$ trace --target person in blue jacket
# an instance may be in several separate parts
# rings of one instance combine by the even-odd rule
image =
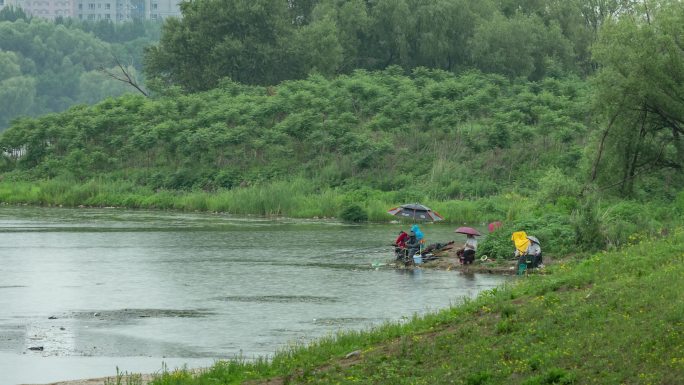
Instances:
[[[422,231],[419,229],[418,225],[414,224],[411,228],[411,232],[415,233],[416,239],[420,245],[420,251],[422,251],[423,245],[425,243],[424,239],[424,235]]]
[[[415,233],[417,240],[421,241],[424,237],[424,235],[420,229],[419,229],[418,225],[414,224],[413,226],[412,224],[411,231],[413,231]]]

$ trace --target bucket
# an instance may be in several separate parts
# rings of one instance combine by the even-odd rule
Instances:
[[[418,265],[421,264],[422,264],[422,256],[420,254],[416,254],[413,256],[414,264]]]

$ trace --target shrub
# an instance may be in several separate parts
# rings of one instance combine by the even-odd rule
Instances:
[[[601,228],[601,224],[595,208],[593,202],[586,202],[582,208],[574,212],[572,218],[576,242],[579,247],[585,250],[596,250],[602,247],[605,243]]]
[[[488,235],[478,246],[478,255],[496,259],[512,259],[514,256],[514,246],[511,239],[512,230],[512,226],[503,226]]]
[[[368,216],[366,212],[363,208],[356,204],[352,204],[345,207],[341,212],[339,216],[342,220],[349,222],[364,222],[368,220]]]
[[[563,173],[563,171],[556,167],[552,167],[540,178],[537,193],[538,200],[543,203],[557,203],[561,198],[568,197],[577,196],[581,189],[579,183],[574,179]]]
[[[351,204],[344,207],[340,213],[340,217],[343,221],[348,222],[366,222],[368,219],[368,213],[360,206],[356,204]]]
[[[548,213],[538,216],[529,216],[509,223],[489,234],[478,247],[478,255],[482,256],[486,255],[490,258],[499,258],[510,259],[514,258],[514,245],[510,237],[514,231],[524,231],[529,235],[533,235],[539,239],[544,253],[557,255],[566,253],[576,247],[575,244],[575,232],[571,223],[565,216],[555,213]]]

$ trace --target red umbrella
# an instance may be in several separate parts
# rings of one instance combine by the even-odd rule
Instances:
[[[476,229],[469,227],[459,227],[453,232],[458,233],[460,233],[468,235],[480,236],[481,235]]]

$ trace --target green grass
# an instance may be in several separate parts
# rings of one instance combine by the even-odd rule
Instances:
[[[367,212],[369,221],[384,222],[397,219],[387,214],[388,209],[410,201],[402,201],[399,193],[365,189],[352,191],[330,188],[321,188],[308,179],[296,178],[289,181],[278,181],[251,186],[211,192],[202,191],[164,190],[155,191],[149,188],[124,181],[115,181],[96,179],[80,182],[57,179],[28,182],[20,181],[0,182],[0,202],[10,204],[24,204],[75,207],[80,205],[98,207],[114,206],[119,207],[157,209],[173,209],[183,211],[222,212],[241,215],[282,216],[297,218],[338,217],[342,210],[350,204],[359,204]],[[510,199],[505,197],[483,199],[480,203],[472,201],[433,201],[426,199],[420,200],[441,213],[450,222],[456,223],[505,217],[510,206],[518,203],[519,199]]]
[[[604,252],[551,266],[547,275],[531,275],[512,284],[482,293],[477,299],[424,317],[416,317],[404,324],[388,324],[370,331],[354,331],[322,339],[310,346],[291,346],[277,353],[272,360],[220,362],[198,374],[183,370],[162,373],[153,381],[153,385],[188,384],[236,384],[249,380],[251,384],[260,384],[274,378],[285,384],[522,384],[684,384],[684,279],[684,230],[678,229],[665,239],[643,242],[620,251]],[[360,350],[360,357],[346,359],[345,354]]]

